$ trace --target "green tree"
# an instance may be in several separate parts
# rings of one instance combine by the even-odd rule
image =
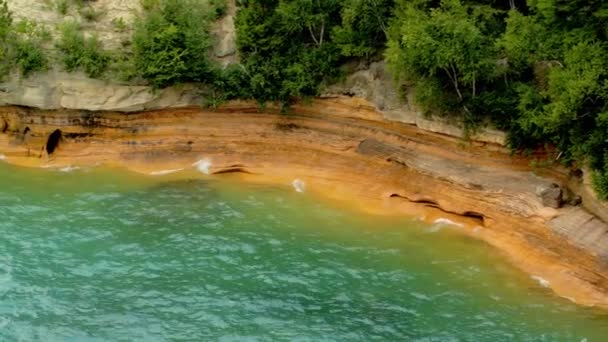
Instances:
[[[394,5],[394,0],[344,0],[341,12],[341,23],[333,29],[332,34],[333,39],[339,47],[343,56],[351,57],[369,57],[374,55],[384,48],[388,31],[388,22],[391,15],[391,11]]]
[[[243,3],[237,15],[237,40],[246,74],[249,75],[251,95],[261,103],[268,101],[280,101],[288,105],[289,99],[316,95],[326,80],[336,76],[338,72],[339,51],[331,39],[331,31],[338,21],[340,10],[339,1],[299,0],[294,1],[250,0]]]
[[[419,102],[433,109],[441,109],[440,105],[431,105],[439,99],[433,97],[439,95],[441,103],[446,105],[442,108],[459,111],[471,118],[477,114],[471,111],[471,107],[485,82],[492,81],[496,76],[497,65],[492,38],[484,34],[482,29],[483,23],[470,14],[472,10],[457,0],[442,0],[440,7],[428,10],[417,4],[407,3],[394,21],[386,57],[395,75],[400,78],[419,82],[425,88],[419,88],[417,96]],[[427,94],[433,94],[431,98]]]
[[[173,1],[169,0],[157,0],[147,2],[145,15],[136,22],[133,38],[133,59],[135,70],[155,87],[160,88],[183,82],[203,82],[208,81],[212,74],[212,67],[208,59],[208,51],[211,46],[210,23],[216,16],[216,11],[208,6],[206,1],[196,0]]]

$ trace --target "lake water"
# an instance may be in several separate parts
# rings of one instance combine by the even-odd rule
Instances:
[[[430,226],[406,218],[367,216],[305,193],[296,193],[290,185],[272,187],[241,183],[228,176],[216,177],[192,174],[192,179],[178,180],[100,169],[61,171],[18,168],[0,164],[0,341],[494,341],[608,341],[608,315],[602,311],[581,307],[556,296],[536,280],[510,266],[496,250],[463,235],[454,227]]]

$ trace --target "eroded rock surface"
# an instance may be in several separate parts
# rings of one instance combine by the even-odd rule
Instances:
[[[556,184],[553,183],[551,184],[537,187],[537,194],[541,200],[543,205],[549,207],[557,209],[561,207],[563,203],[563,190]]]
[[[16,20],[30,20],[45,27],[55,37],[59,37],[59,24],[68,21],[78,21],[82,27],[82,32],[86,35],[95,35],[99,38],[106,49],[124,49],[123,42],[128,41],[130,38],[133,20],[141,10],[140,0],[105,0],[87,1],[86,8],[92,10],[95,14],[95,20],[85,20],[79,12],[84,10],[73,1],[68,1],[67,13],[63,14],[57,8],[57,1],[29,0],[8,0],[8,6]],[[54,49],[51,41],[46,47],[50,49]],[[125,25],[119,24],[120,21]]]
[[[345,80],[326,89],[322,97],[345,96],[353,96],[365,99],[374,105],[375,109],[381,113],[385,119],[415,125],[427,131],[459,137],[465,136],[465,130],[459,122],[440,117],[428,117],[414,104],[413,95],[413,90],[409,88],[398,90],[395,85],[392,75],[388,72],[386,62],[378,61],[358,68],[347,76]],[[488,127],[483,127],[470,135],[470,139],[484,142],[505,145],[506,139],[505,133]]]
[[[175,107],[183,107],[193,105],[201,105],[203,101],[200,86],[185,84],[160,90],[155,90],[146,86],[135,86],[108,82],[87,77],[81,73],[69,73],[52,71],[43,74],[39,74],[27,79],[14,78],[10,81],[0,85],[0,105],[14,105],[45,109],[71,109],[95,111],[115,111],[128,112]]]
[[[549,227],[559,234],[565,237],[570,241],[582,249],[590,251],[599,257],[603,264],[608,268],[608,224],[579,207],[575,207],[570,209],[561,215],[549,221]]]

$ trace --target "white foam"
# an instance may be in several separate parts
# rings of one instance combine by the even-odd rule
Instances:
[[[425,232],[434,233],[439,232],[443,226],[442,224],[434,224],[425,230],[427,231]]]
[[[210,173],[210,169],[212,165],[211,159],[205,158],[203,159],[202,159],[193,164],[193,165],[198,171],[207,175],[211,174]]]
[[[162,170],[158,171],[150,172],[150,175],[159,176],[165,175],[181,171],[184,169],[182,168],[178,168],[180,169],[176,169]]]
[[[459,223],[454,222],[446,218],[439,218],[434,221],[434,224],[443,225],[450,225],[459,227],[463,227],[463,225]]]
[[[79,167],[67,166],[66,167],[60,168],[59,171],[62,172],[72,172],[72,171],[80,169]]]
[[[300,192],[301,193],[305,191],[305,187],[306,187],[305,183],[301,180],[299,179],[295,179],[292,183],[292,185],[294,188],[296,192]]]
[[[410,292],[411,295],[417,299],[422,300],[428,301],[432,298],[428,296],[428,295],[416,292]]]
[[[533,275],[532,274],[531,278],[537,281],[540,285],[544,287],[548,287],[550,286],[550,282],[547,280],[539,276]]]
[[[0,329],[3,329],[12,321],[8,318],[4,317],[0,317]]]
[[[6,160],[6,156],[4,154],[0,154],[0,162],[2,160]]]

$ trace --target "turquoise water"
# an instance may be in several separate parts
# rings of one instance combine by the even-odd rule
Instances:
[[[241,184],[229,178],[203,178],[181,181],[102,170],[79,170],[69,173],[47,170],[20,169],[0,164],[0,341],[415,341],[608,341],[608,316],[602,312],[577,306],[557,297],[528,276],[511,268],[495,250],[456,232],[457,228],[434,229],[407,219],[368,216],[327,203],[308,194],[295,193],[291,188]]]

